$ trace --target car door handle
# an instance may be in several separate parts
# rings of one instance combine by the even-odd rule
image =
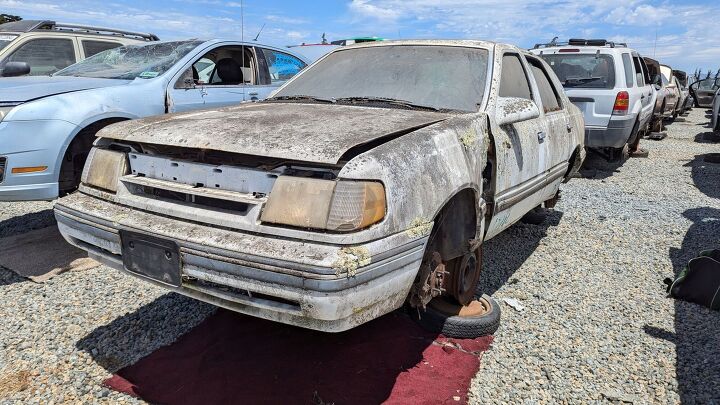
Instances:
[[[257,92],[252,92],[248,94],[251,96],[257,96],[260,94]]]
[[[537,133],[538,140],[541,144],[543,142],[546,136],[545,132],[543,131],[541,131]]]

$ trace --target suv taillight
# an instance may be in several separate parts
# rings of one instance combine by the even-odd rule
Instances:
[[[625,115],[628,113],[629,105],[629,93],[626,91],[622,91],[617,94],[613,109],[613,115]]]

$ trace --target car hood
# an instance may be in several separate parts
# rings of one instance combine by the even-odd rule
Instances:
[[[250,103],[223,109],[207,110],[161,116],[115,124],[105,128],[98,133],[99,137],[143,143],[205,149],[290,160],[330,164],[337,164],[351,148],[390,139],[446,119],[450,114],[426,111],[319,104],[273,103]]]
[[[59,76],[26,76],[24,77],[10,77],[0,79],[0,102],[25,102],[49,96],[77,91],[120,85],[130,82],[129,80],[84,78],[79,77]]]

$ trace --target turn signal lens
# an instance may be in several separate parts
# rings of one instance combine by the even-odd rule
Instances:
[[[45,166],[38,166],[34,167],[18,167],[12,168],[11,172],[14,174],[19,174],[36,173],[45,171],[49,167]]]
[[[117,190],[119,178],[129,173],[128,163],[126,153],[104,149],[93,148],[90,153],[83,171],[81,179],[82,183],[94,187],[115,193]]]
[[[617,94],[613,109],[613,115],[627,115],[629,108],[629,93],[626,91],[622,91]]]
[[[349,232],[365,228],[382,220],[385,215],[386,207],[385,190],[380,182],[350,181],[342,180],[338,181],[286,176],[279,176],[274,185],[261,216],[262,222],[314,229],[323,229],[341,232]]]
[[[386,205],[384,188],[381,183],[371,182],[360,182],[342,181],[337,183],[334,194],[328,218],[326,229],[337,231],[350,231],[364,228],[378,222],[384,218]]]

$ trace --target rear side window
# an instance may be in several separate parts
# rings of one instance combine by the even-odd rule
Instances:
[[[639,57],[633,57],[633,58],[635,73],[637,84],[640,88],[646,85],[645,78],[646,75],[644,71],[640,60]]]
[[[531,71],[538,87],[539,93],[543,107],[545,113],[562,110],[562,106],[557,89],[553,85],[551,80],[541,63],[541,62],[532,58],[527,58],[527,59],[531,66]]]
[[[41,75],[49,75],[76,62],[73,40],[68,39],[49,38],[30,40],[19,47],[12,55],[7,58],[7,61],[27,62],[31,68],[30,75],[34,76]]]
[[[295,57],[285,53],[263,48],[261,48],[266,60],[269,72],[271,84],[278,85],[283,83],[291,78],[307,66],[305,63],[299,59]]]
[[[590,54],[566,53],[560,54],[542,55],[542,57],[552,68],[565,88],[588,88],[611,89],[615,87],[615,68],[613,59],[611,55],[603,54]]]
[[[628,87],[633,87],[633,78],[635,75],[633,71],[633,63],[631,60],[630,54],[624,53],[623,52],[622,56],[626,85]],[[638,85],[641,86],[639,79],[638,81]]]
[[[82,42],[84,53],[86,58],[106,50],[115,48],[121,46],[119,43],[103,41],[83,40]]]
[[[532,100],[532,95],[525,71],[522,65],[519,55],[503,55],[501,78],[499,92],[499,97],[514,97]]]

